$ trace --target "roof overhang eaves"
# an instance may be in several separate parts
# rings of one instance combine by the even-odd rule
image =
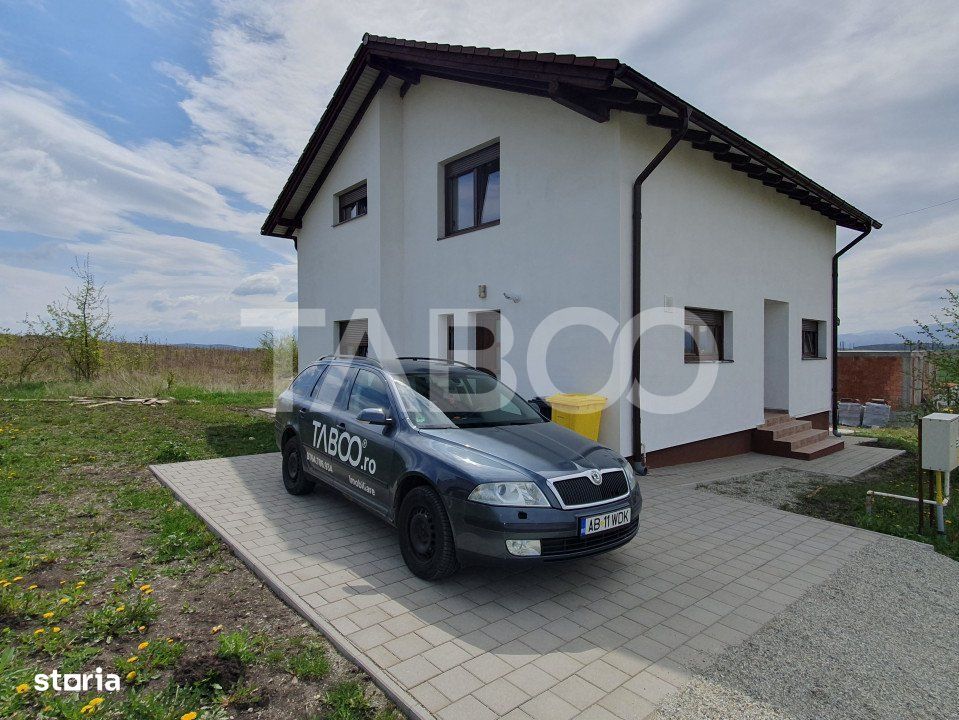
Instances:
[[[684,139],[697,149],[710,152],[714,158],[833,220],[837,225],[860,231],[882,227],[880,223],[754,143],[662,87],[629,66],[615,60],[446,45],[365,35],[310,139],[262,227],[261,234],[293,239],[313,198],[372,99],[391,73],[405,82],[425,75],[550,98],[600,123],[609,118],[609,109],[643,114],[650,125],[667,129],[673,128],[686,108],[690,113],[690,128]],[[632,88],[636,93],[635,100],[630,98],[624,88]]]

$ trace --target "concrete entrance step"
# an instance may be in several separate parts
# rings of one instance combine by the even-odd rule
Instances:
[[[798,459],[811,460],[842,450],[845,443],[840,439],[830,437],[828,431],[813,428],[811,422],[794,418],[785,413],[772,413],[766,411],[765,422],[752,432],[752,448],[754,452]]]

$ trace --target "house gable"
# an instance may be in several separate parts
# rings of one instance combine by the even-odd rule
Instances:
[[[369,104],[390,76],[401,82],[398,92],[402,96],[425,75],[544,97],[600,123],[608,120],[612,110],[640,114],[651,126],[673,131],[681,126],[680,116],[689,113],[689,126],[682,138],[715,159],[847,228],[864,230],[881,224],[769,153],[618,60],[436,44],[366,35],[261,230],[262,234],[292,238],[302,225],[303,217]]]

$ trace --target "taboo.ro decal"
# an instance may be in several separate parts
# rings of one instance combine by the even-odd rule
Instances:
[[[315,448],[325,451],[329,455],[340,460],[371,475],[375,475],[376,469],[376,461],[370,457],[364,457],[364,450],[368,444],[366,440],[334,427],[330,428],[324,423],[313,420],[314,430],[313,444]]]
[[[82,692],[91,690],[111,692],[119,691],[121,687],[120,677],[112,673],[103,673],[102,668],[97,667],[94,672],[74,673],[64,673],[54,670],[49,674],[37,673],[34,678],[34,687],[36,691],[43,692],[51,689],[58,692]]]

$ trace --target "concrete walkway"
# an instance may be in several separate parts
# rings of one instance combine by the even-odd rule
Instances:
[[[695,484],[799,462],[753,455],[664,469],[642,480],[646,501],[637,540],[607,555],[520,572],[468,568],[446,582],[430,584],[411,575],[403,563],[393,530],[332,491],[320,489],[310,496],[292,497],[283,490],[278,453],[154,466],[152,471],[209,524],[278,595],[321,629],[343,653],[363,668],[410,717],[452,720],[610,718],[641,720],[688,681],[692,670],[706,664],[728,646],[738,644],[841,566],[852,553],[875,540],[872,533],[695,490]],[[801,462],[804,469],[851,474],[888,459],[890,451],[855,446],[820,461]]]

